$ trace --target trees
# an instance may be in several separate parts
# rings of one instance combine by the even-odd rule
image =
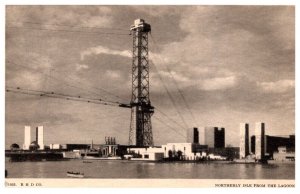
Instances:
[[[180,150],[177,151],[173,150],[175,151],[169,150],[168,153],[169,160],[182,160],[183,158],[183,152]]]
[[[182,160],[182,157],[183,153],[180,149],[179,151],[178,149],[176,157],[178,160]]]
[[[34,141],[30,144],[29,149],[31,151],[37,151],[39,148],[39,146],[36,141]]]
[[[20,146],[17,144],[15,143],[10,146],[11,151],[15,151],[20,149]]]
[[[171,149],[170,151],[169,149],[168,154],[169,159],[172,159],[173,157],[173,153]]]

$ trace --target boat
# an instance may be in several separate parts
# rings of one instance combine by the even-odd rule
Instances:
[[[67,175],[68,177],[77,178],[84,178],[84,174],[79,172],[69,172],[68,170]]]
[[[92,161],[90,161],[84,160],[83,163],[92,163]]]

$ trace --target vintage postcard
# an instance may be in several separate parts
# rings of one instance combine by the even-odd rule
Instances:
[[[290,5],[93,5],[6,5],[5,28],[5,187],[185,187],[286,188],[295,187],[295,6]]]

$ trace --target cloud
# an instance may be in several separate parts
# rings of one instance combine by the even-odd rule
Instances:
[[[6,85],[16,87],[16,86],[23,87],[27,87],[33,89],[37,89],[45,84],[49,78],[52,72],[51,68],[53,67],[53,62],[48,56],[39,54],[34,52],[22,53],[18,49],[14,50],[15,54],[13,56],[13,51],[11,50],[7,53],[6,74]]]
[[[159,64],[167,64],[171,62],[173,62],[175,61],[171,59],[174,59],[171,57],[167,57],[167,56],[162,54],[162,53],[149,52],[149,60],[153,61],[152,62],[152,63]]]
[[[234,74],[243,73],[246,75],[252,75],[256,79],[262,81],[265,79],[271,79],[276,71],[282,71],[280,79],[287,79],[293,74],[294,60],[293,54],[294,52],[294,8],[289,6],[285,7],[277,7],[271,6],[267,7],[253,6],[239,6],[235,7],[229,6],[196,6],[183,10],[180,22],[180,28],[188,33],[181,40],[171,42],[161,46],[160,55],[167,59],[171,59],[172,63],[177,62],[182,67],[177,67],[172,64],[172,68],[182,71],[188,71],[191,69],[184,68],[182,64],[188,64],[184,66],[197,66],[200,68],[217,67],[220,72],[227,70],[236,73]],[[215,74],[215,71],[210,71],[206,74]],[[275,68],[269,69],[270,64]],[[230,75],[222,75],[225,77]]]
[[[108,78],[113,79],[117,79],[121,77],[120,72],[118,71],[107,70],[105,74]]]
[[[228,77],[220,77],[209,79],[204,80],[200,85],[200,89],[209,91],[216,90],[222,90],[230,88],[235,86],[236,84],[236,80],[237,80],[235,76],[230,76]]]
[[[92,55],[106,54],[111,55],[117,55],[125,57],[130,57],[132,56],[130,51],[128,50],[118,51],[120,50],[114,50],[101,46],[96,46],[98,47],[93,47],[86,50],[82,52],[81,53],[81,60],[84,60],[85,58],[86,57]]]
[[[277,80],[279,81],[271,82],[257,82],[257,84],[260,88],[266,92],[277,93],[283,93],[287,91],[295,88],[295,81],[293,80]]]
[[[178,10],[176,6],[137,6],[135,7],[139,10],[138,11],[145,13],[143,14],[148,14],[152,16],[158,16],[162,17],[167,15],[174,14],[176,12],[178,12]]]
[[[84,64],[76,64],[76,70],[78,71],[83,69],[87,69],[90,67],[88,65]]]
[[[177,72],[173,71],[168,72],[164,71],[160,71],[159,75],[160,74],[163,77],[168,78],[168,81],[172,82],[174,80],[177,82],[184,83],[189,82],[189,84],[191,80],[187,77]]]
[[[112,11],[110,7],[106,6],[45,6],[25,6],[27,5],[19,6],[15,6],[11,5],[6,7],[7,17],[7,21],[14,22],[14,25],[19,25],[24,21],[33,21],[54,24],[59,24],[57,25],[63,24],[81,26],[89,26],[106,27],[111,25],[113,20],[111,13]],[[30,12],[27,10],[30,9]]]

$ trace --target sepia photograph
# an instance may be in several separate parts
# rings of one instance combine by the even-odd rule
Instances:
[[[63,186],[65,182],[70,188],[72,182],[80,186],[101,186],[117,184],[107,181],[119,180],[126,181],[118,186],[134,184],[133,179],[149,184],[148,180],[153,180],[161,186],[168,185],[166,181],[187,180],[195,181],[192,187],[295,187],[295,5],[5,5],[5,187],[48,186]]]

